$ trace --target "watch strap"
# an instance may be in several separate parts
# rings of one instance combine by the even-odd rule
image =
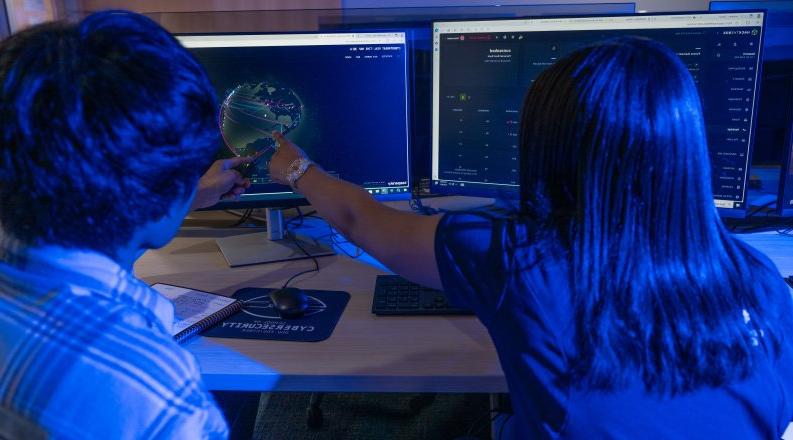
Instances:
[[[303,176],[310,166],[314,164],[311,160],[304,157],[296,159],[291,163],[287,169],[286,179],[289,184],[293,189],[297,189],[297,181]]]

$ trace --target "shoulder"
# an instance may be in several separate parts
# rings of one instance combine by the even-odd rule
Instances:
[[[546,257],[553,254],[544,251],[546,240],[542,231],[531,218],[522,218],[516,215],[501,215],[485,212],[447,213],[439,224],[436,234],[435,253],[441,281],[445,293],[455,304],[473,309],[487,326],[504,303],[514,296],[523,297],[527,290],[544,289],[543,279]]]
[[[509,258],[506,254],[508,244],[506,239],[509,234],[507,224],[509,220],[501,218],[482,212],[456,212],[445,214],[437,226],[435,238],[435,252],[442,280],[444,272],[458,272],[466,277],[483,275],[482,271],[487,271],[491,274],[503,272]]]
[[[438,225],[436,232],[436,247],[452,247],[456,244],[462,242],[466,243],[480,249],[490,241],[493,229],[496,227],[497,220],[491,216],[483,213],[463,212],[451,212],[443,215]]]
[[[732,245],[732,249],[731,256],[734,263],[747,274],[746,278],[752,280],[756,288],[765,292],[775,292],[782,295],[785,299],[790,300],[790,291],[784,281],[783,277],[774,263],[768,256],[745,241],[741,238],[730,235],[729,240]]]
[[[506,214],[493,213],[485,211],[451,212],[445,214],[439,223],[436,235],[436,241],[447,242],[463,241],[472,244],[504,244],[505,240],[510,241],[520,240],[537,234],[537,226],[529,220],[525,219],[514,213]]]
[[[485,212],[460,212],[445,214],[438,226],[436,233],[436,252],[443,252],[487,255],[490,259],[500,255],[506,258],[516,257],[522,260],[531,259],[542,254],[546,254],[553,248],[559,248],[552,244],[557,242],[555,233],[544,228],[537,222],[528,217],[524,217],[514,213],[507,215],[502,215]]]

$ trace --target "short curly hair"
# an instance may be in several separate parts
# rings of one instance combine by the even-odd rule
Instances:
[[[51,245],[92,249],[113,256],[117,248],[129,241],[136,228],[166,215],[174,203],[191,195],[202,172],[209,166],[220,142],[215,116],[217,105],[215,93],[202,66],[165,29],[142,15],[124,11],[104,11],[90,15],[77,24],[55,22],[39,25],[11,36],[0,44],[0,225],[4,233],[28,245]]]

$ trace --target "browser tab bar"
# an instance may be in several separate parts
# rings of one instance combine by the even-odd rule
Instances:
[[[193,35],[176,37],[182,45],[188,48],[217,47],[260,47],[283,46],[314,46],[337,45],[372,44],[404,44],[406,40],[405,33],[401,32],[391,32],[389,33],[336,33],[314,34],[286,34],[224,35]]]
[[[762,13],[748,13],[660,15],[643,15],[600,17],[586,17],[525,19],[515,20],[447,22],[436,22],[434,27],[441,33],[457,32],[462,33],[500,31],[512,29],[519,29],[523,31],[564,31],[608,29],[614,30],[629,29],[664,29],[684,27],[694,28],[703,27],[752,27],[761,26],[763,22]]]

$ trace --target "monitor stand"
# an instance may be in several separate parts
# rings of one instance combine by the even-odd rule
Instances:
[[[331,255],[335,254],[334,250],[329,246],[319,242],[313,238],[298,235],[288,236],[284,227],[283,212],[279,209],[266,208],[267,228],[266,233],[258,233],[238,235],[215,239],[218,245],[230,267],[292,260]],[[299,246],[294,242],[298,242]]]

